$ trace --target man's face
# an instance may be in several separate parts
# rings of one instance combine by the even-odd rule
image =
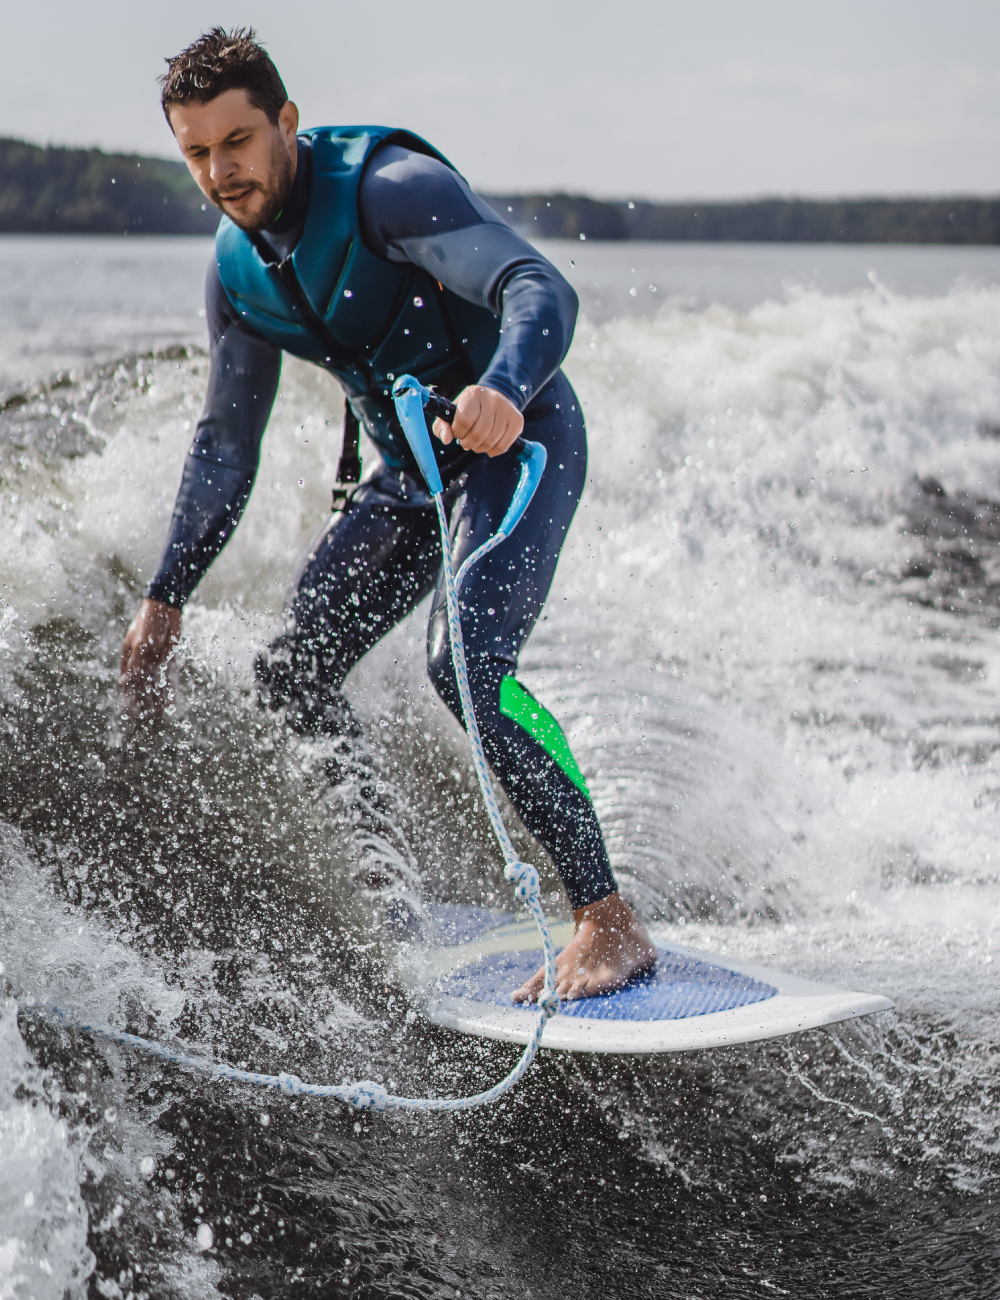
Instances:
[[[286,202],[294,179],[297,159],[296,136],[299,110],[289,100],[280,111],[278,123],[274,125],[265,113],[251,104],[245,89],[231,89],[206,102],[170,105],[169,121],[191,173],[206,197],[239,227],[250,231],[263,229],[272,222]]]

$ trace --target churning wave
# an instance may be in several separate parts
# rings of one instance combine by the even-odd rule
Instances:
[[[684,1188],[798,1188],[802,1194],[884,1196],[895,1181],[985,1196],[999,1136],[995,1052],[1000,704],[996,543],[1000,530],[1000,291],[964,288],[931,299],[892,295],[878,287],[848,295],[802,292],[745,311],[667,307],[656,317],[580,326],[568,368],[588,414],[591,477],[546,611],[523,655],[521,677],[563,722],[594,796],[624,888],[650,920],[691,941],[896,998],[900,1011],[869,1026],[701,1063],[651,1062],[618,1075],[601,1062],[554,1062],[530,1103],[595,1109],[646,1168]],[[424,608],[393,632],[347,682],[364,724],[352,783],[337,779],[337,747],[298,740],[258,706],[250,669],[255,648],[274,634],[299,557],[324,519],[339,446],[340,399],[325,376],[288,361],[246,519],[186,614],[178,703],[162,722],[140,727],[120,715],[115,664],[122,633],[157,557],[205,382],[206,354],[181,344],[9,390],[0,418],[2,588],[2,956],[6,994],[35,996],[257,1066],[339,1077],[360,1070],[404,1088],[464,1086],[496,1068],[500,1049],[444,1039],[421,1024],[394,981],[382,897],[507,904],[459,730],[428,688],[423,663]],[[205,1099],[205,1088],[61,1031],[18,1023],[9,999],[0,1010],[0,1292],[18,1296],[80,1295],[93,1269],[105,1297],[157,1292],[143,1266],[186,1292],[212,1292],[243,1242],[256,1288],[307,1268],[283,1259],[276,1199],[230,1197],[179,1114],[204,1102],[235,1151],[244,1114],[272,1141],[257,1099]],[[740,1113],[761,1115],[774,1149],[768,1169],[752,1168]],[[357,1205],[387,1173],[360,1160],[337,1175]],[[334,1234],[352,1277],[365,1239],[342,1225]],[[709,1094],[732,1119],[713,1130],[692,1099]],[[476,1271],[460,1261],[433,1275],[461,1288]],[[213,1251],[196,1250],[198,1224],[212,1225]],[[338,1150],[351,1151],[353,1117],[343,1116]],[[415,1234],[405,1248],[431,1269]]]

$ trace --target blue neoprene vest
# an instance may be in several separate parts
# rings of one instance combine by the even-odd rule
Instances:
[[[261,256],[251,239],[227,218],[221,220],[216,239],[219,276],[227,296],[248,325],[282,349],[330,370],[340,381],[355,412],[392,463],[410,459],[389,397],[395,375],[410,373],[452,397],[487,370],[500,338],[500,318],[446,289],[420,268],[381,259],[364,246],[359,227],[358,190],[366,161],[379,145],[389,140],[451,164],[423,140],[407,132],[379,126],[329,126],[301,133],[311,140],[311,182],[305,226],[291,259],[301,287],[341,350],[328,358],[329,348],[306,323],[275,268]]]

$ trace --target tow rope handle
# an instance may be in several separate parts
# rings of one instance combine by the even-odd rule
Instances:
[[[398,416],[408,443],[431,492],[437,494],[443,491],[441,476],[424,416],[424,412],[452,424],[458,409],[454,403],[420,383],[414,376],[404,374],[394,382],[392,393]],[[543,474],[547,458],[546,449],[542,445],[519,436],[510,448],[521,464],[520,477],[510,504],[497,532],[486,545],[490,550],[512,533],[528,508]],[[456,578],[459,588],[467,571],[483,552],[481,548],[464,562]]]

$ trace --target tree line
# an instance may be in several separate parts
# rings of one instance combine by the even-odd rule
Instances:
[[[646,201],[604,201],[561,193],[557,194],[483,196],[517,228],[540,237],[611,240],[856,243],[1000,244],[1000,199],[969,197],[946,198],[815,200],[771,198],[738,202],[684,203],[657,203]]]
[[[204,199],[182,162],[122,154],[107,154],[98,149],[42,147],[14,139],[0,138],[0,231],[11,233],[131,233],[212,234],[218,225],[218,214]]]
[[[545,238],[616,240],[877,243],[1000,244],[1000,199],[974,197],[840,200],[767,199],[725,203],[656,203],[647,201],[599,200],[584,195],[557,194],[483,195],[504,218],[529,235]],[[86,149],[42,146],[0,137],[0,233],[213,234],[219,215],[204,199],[182,162]]]

